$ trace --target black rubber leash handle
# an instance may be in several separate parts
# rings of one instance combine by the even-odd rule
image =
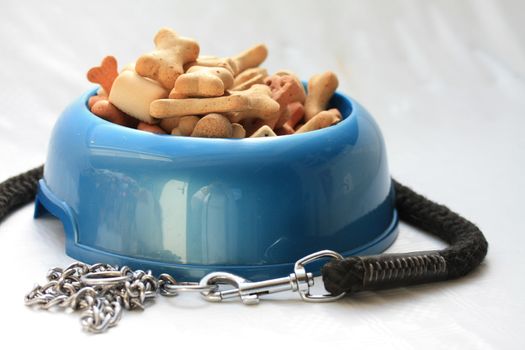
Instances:
[[[487,252],[488,245],[481,231],[472,223],[445,207],[429,200],[393,180],[396,192],[396,208],[401,219],[448,242],[450,246],[446,249],[439,251],[417,252],[398,254],[386,254],[371,256],[352,256],[340,261],[333,260],[324,265],[322,269],[323,280],[327,291],[336,294],[366,290],[375,290],[457,278],[467,274],[481,263]],[[43,175],[43,165],[27,172],[11,178],[0,184],[0,221],[18,207],[35,199],[38,181]]]
[[[365,290],[375,290],[452,279],[466,275],[480,264],[486,255],[488,247],[488,243],[480,230],[472,223],[446,207],[431,201],[393,180],[396,192],[396,207],[401,220],[432,234],[446,241],[450,246],[446,249],[438,251],[416,252],[397,254],[386,254],[370,256],[352,256],[340,261],[332,260],[323,266],[322,273],[326,290],[334,294],[339,294],[343,292],[355,292]]]

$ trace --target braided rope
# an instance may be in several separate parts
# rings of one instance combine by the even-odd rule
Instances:
[[[446,207],[431,201],[393,180],[396,192],[396,207],[402,220],[436,236],[449,243],[449,247],[440,251],[417,252],[397,254],[388,254],[360,257],[349,257],[339,261],[331,261],[324,265],[322,269],[323,280],[326,290],[334,294],[339,294],[343,292],[355,292],[363,290],[375,290],[457,278],[465,275],[478,266],[487,254],[488,244],[480,230],[472,223]]]
[[[16,176],[12,177],[0,184],[0,222],[10,213],[15,209],[33,200],[36,195],[38,181],[43,175],[43,165]]]
[[[431,201],[393,180],[396,192],[396,207],[401,219],[438,237],[450,244],[449,248],[439,251],[418,252],[398,254],[386,254],[361,257],[357,256],[349,257],[339,261],[333,260],[324,265],[321,271],[326,290],[334,294],[395,287],[457,278],[466,275],[481,263],[487,252],[488,244],[480,230],[472,223],[445,207]],[[16,208],[33,200],[36,194],[38,181],[43,175],[43,165],[9,179],[0,184],[0,222]]]

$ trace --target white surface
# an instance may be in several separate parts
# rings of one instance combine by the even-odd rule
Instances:
[[[271,71],[284,67],[295,71],[303,78],[330,68],[340,76],[340,89],[354,96],[377,118],[387,142],[391,172],[398,180],[463,214],[481,227],[490,244],[487,260],[474,274],[457,281],[374,293],[363,293],[332,304],[303,304],[292,293],[250,308],[239,303],[209,304],[192,295],[160,300],[142,313],[126,313],[119,326],[102,336],[88,336],[80,330],[78,315],[34,311],[23,306],[23,296],[36,282],[42,282],[48,267],[67,265],[61,224],[52,218],[32,221],[32,206],[25,206],[0,225],[0,263],[4,269],[0,291],[0,335],[1,343],[61,348],[72,343],[85,347],[165,346],[178,348],[199,344],[208,347],[272,347],[284,343],[291,348],[304,348],[305,344],[401,348],[524,348],[524,239],[522,222],[525,191],[524,170],[525,50],[524,1],[326,1],[315,2],[247,1],[213,3],[176,1],[137,3],[99,1],[79,2],[36,2],[3,1],[0,16],[1,69],[0,74],[0,163],[0,180],[43,163],[52,126],[63,108],[92,85],[85,80],[85,72],[107,54],[114,54],[123,65],[152,48],[152,36],[164,24],[199,40],[202,52],[223,55],[234,54],[258,42],[265,42],[271,51],[265,66]],[[391,252],[438,248],[444,245],[401,224],[401,233]]]

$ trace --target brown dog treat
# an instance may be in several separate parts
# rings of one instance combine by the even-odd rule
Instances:
[[[236,75],[237,69],[235,63],[231,58],[227,57],[223,58],[214,56],[199,56],[195,62],[188,63],[184,66],[185,72],[189,70],[192,66],[213,67],[217,67],[224,68],[230,71],[232,75]]]
[[[193,137],[220,138],[231,138],[233,134],[233,128],[231,122],[227,118],[220,114],[214,113],[205,116],[200,119],[196,124],[191,135]]]
[[[282,127],[275,130],[276,135],[281,136],[290,135],[295,133],[295,130],[287,124],[284,124]]]
[[[340,112],[334,108],[329,110],[320,112],[307,122],[298,129],[295,133],[298,134],[307,132],[317,130],[331,126],[340,122],[342,118]]]
[[[235,77],[233,88],[230,90],[237,91],[245,90],[256,84],[263,84],[265,79],[268,75],[266,68],[256,67],[247,69]]]
[[[106,56],[102,61],[100,66],[94,67],[90,69],[87,73],[87,79],[91,82],[99,84],[104,90],[108,94],[110,93],[112,85],[115,79],[118,75],[117,64],[115,57],[111,56]]]
[[[236,56],[232,57],[237,69],[235,76],[247,69],[259,66],[266,58],[268,54],[268,48],[263,44],[259,44],[255,46],[244,51]]]
[[[232,123],[233,132],[232,133],[232,138],[242,138],[246,137],[246,131],[242,125],[237,123]]]
[[[246,90],[240,91],[231,91],[232,96],[245,97],[249,102],[249,107],[236,113],[231,113],[230,120],[233,122],[238,122],[244,119],[258,118],[266,120],[273,118],[280,108],[279,104],[271,98],[271,91],[268,86],[261,84],[255,84]]]
[[[137,124],[133,122],[133,118],[130,117],[116,107],[107,100],[99,100],[92,106],[91,111],[94,114],[110,122],[124,126],[132,127]]]
[[[293,102],[297,102],[304,103],[306,99],[306,94],[303,86],[297,79],[290,75],[285,75],[281,76],[277,75],[273,75],[265,78],[265,84],[269,86],[272,92],[272,97],[277,100],[277,99],[281,99],[286,102],[287,101],[286,105]]]
[[[185,116],[180,119],[179,124],[177,128],[181,135],[184,136],[190,136],[192,133],[197,123],[199,122],[200,118],[196,116]]]
[[[302,82],[300,78],[294,73],[288,70],[286,70],[280,69],[282,70],[278,70],[274,75],[279,76],[289,76],[295,79],[301,87],[304,94],[306,97],[306,91]],[[304,105],[304,100],[303,103]]]
[[[200,72],[216,76],[221,79],[224,85],[224,89],[227,90],[231,88],[234,84],[234,79],[233,75],[230,70],[222,67],[212,67],[200,66],[196,65],[189,68],[186,72],[190,74]]]
[[[97,102],[101,100],[107,100],[108,98],[107,96],[99,95],[93,95],[95,96],[91,96],[88,101],[88,106],[90,110],[92,109],[93,105]]]
[[[336,90],[338,86],[338,81],[337,76],[332,72],[328,71],[321,74],[312,76],[308,83],[308,94],[305,103],[305,117],[307,122],[320,112],[325,110],[329,101]]]
[[[277,136],[275,133],[269,126],[265,125],[264,125],[256,131],[250,136],[250,138],[261,137],[268,137]]]
[[[139,122],[137,126],[137,129],[140,130],[150,132],[157,134],[167,134],[166,131],[159,127],[158,125],[146,123],[144,122]]]
[[[246,81],[242,83],[237,86],[233,87],[230,91],[240,91],[249,89],[252,86],[258,84],[262,84],[264,83],[265,75],[261,74],[259,74]]]
[[[290,117],[289,118],[285,125],[289,126],[292,130],[303,118],[304,116],[304,105],[299,102],[295,102],[288,104],[287,108]]]
[[[287,75],[279,76],[273,75],[266,78],[265,82],[270,88],[272,92],[272,98],[279,103],[280,109],[278,113],[266,123],[272,128],[279,128],[286,123],[290,116],[287,106],[294,102],[304,103],[306,97],[304,89],[301,83],[297,81],[294,77]]]
[[[159,126],[168,133],[172,131],[173,129],[178,127],[181,117],[174,117],[172,118],[167,118],[160,120]]]
[[[184,73],[184,64],[197,60],[200,49],[198,43],[192,39],[178,36],[176,32],[169,28],[162,28],[155,36],[154,41],[156,48],[153,52],[143,55],[138,59],[135,65],[136,72],[142,76],[150,78],[158,81],[167,89],[171,90],[178,76]]]
[[[186,73],[179,76],[175,82],[174,88],[169,96],[205,97],[213,97],[222,96],[226,89],[233,87],[233,76],[229,70],[219,67],[212,67],[192,66]]]
[[[227,96],[208,98],[165,99],[160,99],[153,101],[150,105],[150,112],[151,116],[161,119],[180,116],[195,115],[214,113],[230,112],[248,110],[250,107],[250,99],[244,96],[237,95],[235,96]]]

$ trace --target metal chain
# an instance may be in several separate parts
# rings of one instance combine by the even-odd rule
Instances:
[[[150,271],[145,272],[141,270],[133,271],[126,267],[120,268],[105,264],[89,265],[77,262],[64,269],[60,268],[51,269],[46,276],[48,282],[41,286],[37,284],[25,297],[25,305],[30,306],[37,306],[43,309],[59,308],[77,311],[82,311],[81,318],[81,324],[86,331],[97,333],[105,332],[108,328],[116,325],[121,317],[123,309],[132,310],[136,309],[143,310],[147,300],[155,298],[159,289],[163,295],[173,295],[173,293],[161,291],[165,286],[176,282],[173,278],[164,276],[158,279],[153,276]]]
[[[25,305],[36,306],[45,309],[60,308],[81,311],[81,323],[85,331],[96,333],[101,333],[116,325],[122,316],[123,309],[132,310],[143,310],[147,301],[152,300],[159,294],[165,296],[175,296],[181,292],[199,292],[207,301],[221,301],[239,296],[243,303],[248,305],[259,303],[259,296],[289,290],[298,292],[303,300],[313,302],[332,301],[341,298],[345,293],[337,295],[310,295],[310,288],[314,283],[313,274],[305,271],[305,265],[317,259],[328,257],[343,260],[342,256],[335,252],[324,250],[306,256],[295,263],[294,270],[289,276],[256,282],[252,282],[228,272],[212,272],[205,276],[198,282],[177,282],[170,274],[161,274],[157,279],[150,271],[132,270],[127,267],[120,268],[105,264],[89,265],[77,262],[64,269],[58,268],[51,269],[47,274],[47,281],[43,286],[37,285],[25,296]],[[230,285],[234,288],[220,289],[220,285]]]

